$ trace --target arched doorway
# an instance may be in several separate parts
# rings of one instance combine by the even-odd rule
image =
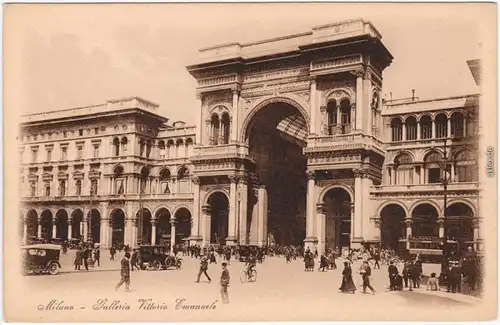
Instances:
[[[399,241],[406,238],[406,230],[404,224],[404,220],[406,216],[405,210],[397,204],[389,204],[382,209],[380,213],[381,243],[381,247],[387,249],[391,249],[397,252],[405,249],[405,241]]]
[[[185,239],[191,236],[191,215],[190,211],[186,208],[179,208],[175,213],[174,217],[175,217],[176,224],[175,241],[176,244],[183,244]]]
[[[325,230],[326,236],[325,249],[341,249],[350,247],[351,225],[351,198],[349,193],[343,188],[332,188],[326,192],[323,198],[325,212],[326,226]]]
[[[307,180],[305,176],[307,164],[307,159],[303,153],[303,149],[306,145],[308,130],[306,119],[299,109],[291,104],[283,102],[274,102],[264,106],[257,111],[248,124],[245,135],[249,145],[249,153],[255,162],[255,173],[260,184],[264,185],[267,192],[267,202],[258,202],[258,200],[248,200],[258,205],[248,207],[249,215],[260,205],[264,205],[264,209],[267,213],[267,224],[260,229],[253,224],[259,222],[252,217],[250,229],[269,232],[263,235],[265,239],[270,234],[278,245],[302,244],[305,237],[306,204]],[[251,239],[255,240],[255,234],[251,235]]]
[[[99,243],[100,241],[100,231],[101,217],[100,213],[97,209],[93,209],[89,212],[89,216],[88,218],[90,222],[89,228],[91,237],[93,242],[95,243]]]
[[[112,225],[112,245],[118,246],[119,245],[124,244],[125,221],[125,215],[122,209],[116,209],[111,212],[111,217],[110,217]]]
[[[474,247],[474,229],[473,222],[474,214],[472,208],[466,204],[459,201],[448,206],[446,211],[445,228],[445,236],[448,241],[456,241],[459,245],[458,249],[461,251],[466,249],[470,246]]]
[[[210,239],[210,243],[219,244],[223,245],[228,235],[228,224],[229,202],[228,197],[224,193],[220,192],[212,193],[208,199],[208,204],[211,209],[211,224]]]
[[[171,228],[170,224],[171,214],[168,209],[164,208],[160,208],[156,213],[155,217],[157,221],[156,228],[156,234],[155,245],[163,245],[170,242],[170,236]]]
[[[83,230],[82,226],[83,218],[83,214],[82,210],[78,209],[74,211],[73,211],[71,216],[72,222],[72,231],[71,238],[74,239],[83,240]]]
[[[413,236],[420,237],[433,237],[437,238],[439,235],[439,228],[437,223],[438,213],[435,207],[427,203],[423,203],[415,207],[412,214],[412,232]]]
[[[140,226],[138,230],[138,234],[141,238],[138,238],[138,242],[142,244],[150,243],[151,241],[152,229],[152,222],[151,224],[152,215],[150,211],[146,208],[142,208],[136,213],[136,217]]]
[[[40,221],[42,233],[41,234],[41,238],[48,240],[53,237],[52,236],[52,222],[53,216],[51,211],[49,210],[44,210],[41,215],[41,221]]]
[[[56,227],[56,232],[57,238],[64,239],[62,240],[67,240],[68,238],[68,215],[66,211],[67,210],[61,209],[57,211],[56,216],[56,222],[57,220]]]
[[[37,234],[38,228],[38,215],[36,211],[34,210],[29,210],[26,215],[25,222],[27,226],[27,235],[28,239],[33,239],[37,237],[39,235]]]

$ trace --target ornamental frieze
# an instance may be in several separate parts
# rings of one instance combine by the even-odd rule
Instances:
[[[279,79],[292,77],[309,76],[309,67],[298,67],[300,68],[286,69],[281,69],[273,71],[267,71],[263,73],[263,71],[256,73],[248,73],[243,76],[243,80],[245,83],[258,82],[266,80]]]
[[[348,56],[343,57],[339,57],[325,60],[311,62],[311,71],[326,69],[340,67],[349,65],[353,64],[362,63],[362,59],[361,54],[357,54]]]
[[[298,81],[294,82],[285,83],[277,84],[273,84],[269,85],[265,84],[259,87],[247,88],[242,89],[241,94],[242,97],[244,97],[270,95],[278,93],[283,93],[290,92],[298,90],[305,90],[309,89],[310,85],[310,81]]]
[[[304,153],[314,152],[329,151],[337,151],[355,149],[362,149],[367,148],[367,145],[363,144],[344,144],[346,145],[326,146],[318,147],[304,148]]]
[[[322,80],[317,83],[317,90],[319,91],[326,92],[333,89],[347,88],[354,92],[355,85],[355,81],[341,81],[333,80],[329,79],[331,80]]]
[[[217,105],[224,105],[230,106],[232,102],[232,96],[230,92],[226,92],[222,91],[224,92],[219,92],[214,94],[208,95],[204,95],[203,97],[203,101],[202,106],[211,108]]]
[[[237,81],[237,77],[236,73],[231,75],[221,76],[211,78],[203,79],[199,79],[198,82],[198,86],[200,87],[204,87],[218,85],[230,83],[233,83]]]

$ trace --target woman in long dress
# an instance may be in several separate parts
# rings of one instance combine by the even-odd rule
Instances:
[[[339,289],[342,293],[350,292],[354,294],[356,290],[352,277],[352,270],[347,261],[345,262],[344,263],[344,269],[342,273],[343,275],[341,287]]]

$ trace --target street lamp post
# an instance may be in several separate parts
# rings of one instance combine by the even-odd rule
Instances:
[[[88,238],[92,239],[92,243],[94,241],[92,235],[92,217],[93,193],[93,184],[91,180],[90,197],[90,215],[88,215],[88,227],[87,238]]]
[[[443,227],[447,217],[447,194],[448,186],[450,179],[447,169],[448,163],[447,144],[447,140],[445,138],[443,148],[443,168],[442,166],[443,171],[442,173],[443,177],[441,179],[441,183],[443,186],[443,196],[444,201],[443,214],[443,219],[439,221],[440,223],[440,227]],[[447,240],[446,235],[443,230],[443,235],[439,234],[443,243],[443,255],[447,254]]]
[[[237,198],[238,204],[236,213],[237,219],[237,232],[238,244],[239,244],[241,240],[241,235],[240,220],[241,214],[240,216],[241,206],[242,195],[241,191],[238,191],[237,194]]]

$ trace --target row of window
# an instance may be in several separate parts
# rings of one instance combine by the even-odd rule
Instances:
[[[159,159],[182,158],[191,157],[194,145],[192,138],[188,138],[185,143],[181,138],[174,144],[173,140],[171,140],[166,143],[162,140],[158,142],[159,153],[158,157]],[[148,140],[140,139],[139,142],[139,156],[147,158],[152,158],[152,155],[156,157],[156,155],[153,149],[154,147],[153,142]],[[118,138],[114,138],[113,143],[113,156],[125,156],[127,152],[128,139],[124,136],[121,140]]]
[[[61,144],[59,148],[60,148],[59,153],[60,153],[59,160],[62,161],[68,161],[68,144]],[[75,143],[76,151],[75,159],[84,159],[84,143]],[[45,153],[45,162],[52,162],[54,158],[53,155],[53,146],[46,146]],[[35,163],[39,162],[39,151],[38,147],[32,147],[31,150],[31,162]],[[95,143],[93,146],[93,158],[99,158],[99,144]],[[22,156],[20,158],[23,162],[23,151],[19,154]]]
[[[73,130],[69,131],[65,130],[60,132],[52,132],[30,135],[28,135],[21,137],[21,141],[28,141],[49,140],[58,139],[62,138],[63,139],[69,136],[77,136],[81,137],[85,135],[98,135],[102,133],[106,130],[106,127],[96,127],[92,129],[89,128],[85,130],[86,129]]]
[[[224,113],[220,118],[217,114],[213,114],[210,121],[209,138],[209,145],[214,145],[229,144],[230,134],[230,118],[228,113]]]
[[[391,140],[395,141],[418,140],[423,139],[444,138],[449,137],[458,138],[466,136],[473,136],[476,132],[476,121],[472,118],[467,118],[460,112],[454,112],[449,119],[444,113],[436,115],[435,119],[433,119],[428,115],[424,115],[418,120],[413,116],[409,117],[403,122],[400,117],[391,119]]]
[[[64,180],[60,180],[58,186],[58,196],[62,197],[67,195],[67,182]],[[91,183],[89,195],[94,195],[98,194],[98,179],[92,179],[90,185]],[[75,183],[75,195],[78,196],[82,195],[82,180],[77,180]],[[44,182],[44,190],[43,195],[47,197],[51,197],[51,182]],[[37,197],[37,182],[30,182],[30,197]]]

